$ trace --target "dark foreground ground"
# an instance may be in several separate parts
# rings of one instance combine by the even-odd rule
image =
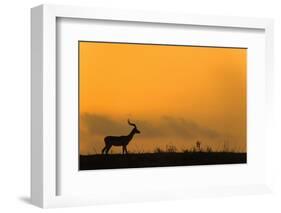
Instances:
[[[122,154],[96,155],[80,156],[79,166],[80,170],[108,169],[127,168],[133,168],[154,167],[177,166],[200,165],[223,164],[239,164],[247,162],[247,153],[237,153],[215,152],[190,152],[188,153],[154,153],[134,154],[120,155]]]

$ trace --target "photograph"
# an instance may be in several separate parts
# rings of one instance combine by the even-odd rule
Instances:
[[[158,167],[233,164],[247,164],[247,48],[185,45],[170,44],[130,43],[94,41],[78,41],[78,146],[79,150],[78,163],[79,170],[115,169]]]

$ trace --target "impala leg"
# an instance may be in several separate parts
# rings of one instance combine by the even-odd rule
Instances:
[[[126,153],[125,152],[125,146],[122,146],[122,154]]]
[[[125,150],[126,154],[128,154],[127,147],[125,145]]]
[[[103,155],[106,150],[107,146],[106,146],[102,149],[102,153]]]
[[[110,145],[109,145],[106,150],[106,154],[108,154],[109,151],[112,146]]]

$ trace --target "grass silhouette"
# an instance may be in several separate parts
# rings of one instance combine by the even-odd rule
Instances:
[[[135,168],[156,167],[179,166],[205,165],[224,164],[236,164],[247,163],[247,154],[242,152],[231,150],[228,147],[221,150],[213,150],[211,146],[203,147],[201,142],[197,141],[193,148],[187,149],[178,150],[176,146],[172,145],[166,145],[166,149],[161,149],[160,147],[156,147],[153,152],[149,153],[145,153],[144,151],[130,152],[127,154],[111,154],[105,155],[101,154],[85,155],[80,155],[79,162],[79,169],[82,170],[110,169],[127,168]]]

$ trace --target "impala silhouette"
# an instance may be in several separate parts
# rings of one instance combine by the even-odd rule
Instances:
[[[140,132],[137,128],[135,124],[131,123],[128,119],[128,124],[134,127],[128,135],[124,136],[107,136],[104,138],[105,146],[102,150],[102,154],[108,154],[108,153],[112,146],[122,146],[122,152],[123,154],[128,153],[127,148],[127,146],[133,138],[135,134],[139,134]]]

